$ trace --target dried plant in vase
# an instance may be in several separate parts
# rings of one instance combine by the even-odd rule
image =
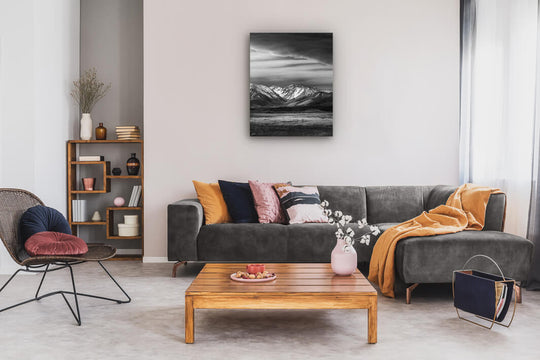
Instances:
[[[82,114],[81,121],[80,138],[83,140],[90,140],[92,136],[92,120],[90,116],[90,113],[97,102],[104,97],[111,87],[111,84],[106,85],[97,79],[97,75],[95,67],[87,70],[79,79],[73,82],[74,87],[70,94],[79,106]]]
[[[352,216],[343,214],[343,212],[338,210],[333,211],[329,207],[329,202],[325,200],[320,203],[328,219],[328,224],[336,225],[337,229],[335,233],[337,243],[331,254],[331,265],[334,272],[338,275],[350,275],[356,270],[357,264],[357,255],[353,246],[355,242],[355,236],[357,235],[351,226]],[[358,229],[370,229],[359,236],[360,244],[369,245],[371,236],[376,236],[380,234],[380,230],[377,226],[368,224],[365,218],[357,221]]]

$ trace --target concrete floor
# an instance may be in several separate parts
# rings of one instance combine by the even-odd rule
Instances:
[[[510,328],[496,327],[486,330],[458,319],[452,303],[450,286],[422,285],[414,291],[412,305],[406,305],[403,299],[379,298],[379,320],[378,343],[374,345],[367,344],[367,310],[197,310],[195,314],[195,344],[184,344],[184,292],[203,264],[190,264],[180,269],[177,278],[170,278],[171,264],[143,264],[136,262],[107,262],[106,266],[132,297],[132,303],[120,305],[87,298],[80,299],[83,325],[77,326],[61,296],[50,297],[0,314],[0,359],[268,359],[501,359],[540,359],[540,292],[524,292],[524,302],[518,306],[514,322]],[[79,291],[111,295],[120,295],[118,291],[104,276],[97,264],[77,265],[75,273]],[[0,308],[33,295],[39,282],[38,276],[19,276],[0,295]],[[64,270],[47,275],[43,291],[70,288],[68,272]],[[2,274],[0,281],[5,282],[8,277]]]

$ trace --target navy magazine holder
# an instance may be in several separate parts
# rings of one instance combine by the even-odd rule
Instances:
[[[488,329],[491,329],[495,323],[507,327],[511,325],[515,314],[516,304],[515,296],[512,316],[508,324],[503,323],[511,304],[514,293],[515,280],[505,277],[501,269],[493,259],[485,255],[480,255],[472,256],[463,266],[464,269],[472,259],[479,257],[488,259],[495,264],[500,273],[500,276],[470,269],[454,271],[452,284],[454,301],[454,305],[459,318]],[[459,310],[465,311],[491,323],[491,325],[487,326],[480,323],[465,318],[460,315]]]

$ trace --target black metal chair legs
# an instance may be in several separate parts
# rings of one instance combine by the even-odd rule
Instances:
[[[32,273],[43,273],[43,274],[36,292],[34,298],[0,309],[1,312],[26,304],[30,302],[37,301],[50,296],[60,294],[62,296],[79,326],[81,325],[81,318],[78,297],[82,296],[115,302],[119,304],[131,302],[131,298],[108,271],[101,261],[97,261],[97,262],[109,277],[122,292],[125,296],[126,300],[116,299],[77,292],[72,266],[82,263],[84,261],[79,261],[75,262],[57,262],[35,266],[29,265],[24,268],[18,269],[6,282],[0,289],[0,294],[17,274],[21,271]],[[66,291],[62,290],[52,292],[39,296],[40,291],[47,273],[59,270],[69,268],[73,291]],[[65,294],[74,295],[75,309],[70,303],[65,295]],[[57,266],[51,269],[51,265]]]

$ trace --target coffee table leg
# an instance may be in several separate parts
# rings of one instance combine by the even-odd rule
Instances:
[[[192,296],[185,296],[185,343],[194,343],[194,314],[193,301]]]
[[[370,302],[370,305],[368,309],[368,343],[373,344],[377,343],[377,298],[373,297]]]

